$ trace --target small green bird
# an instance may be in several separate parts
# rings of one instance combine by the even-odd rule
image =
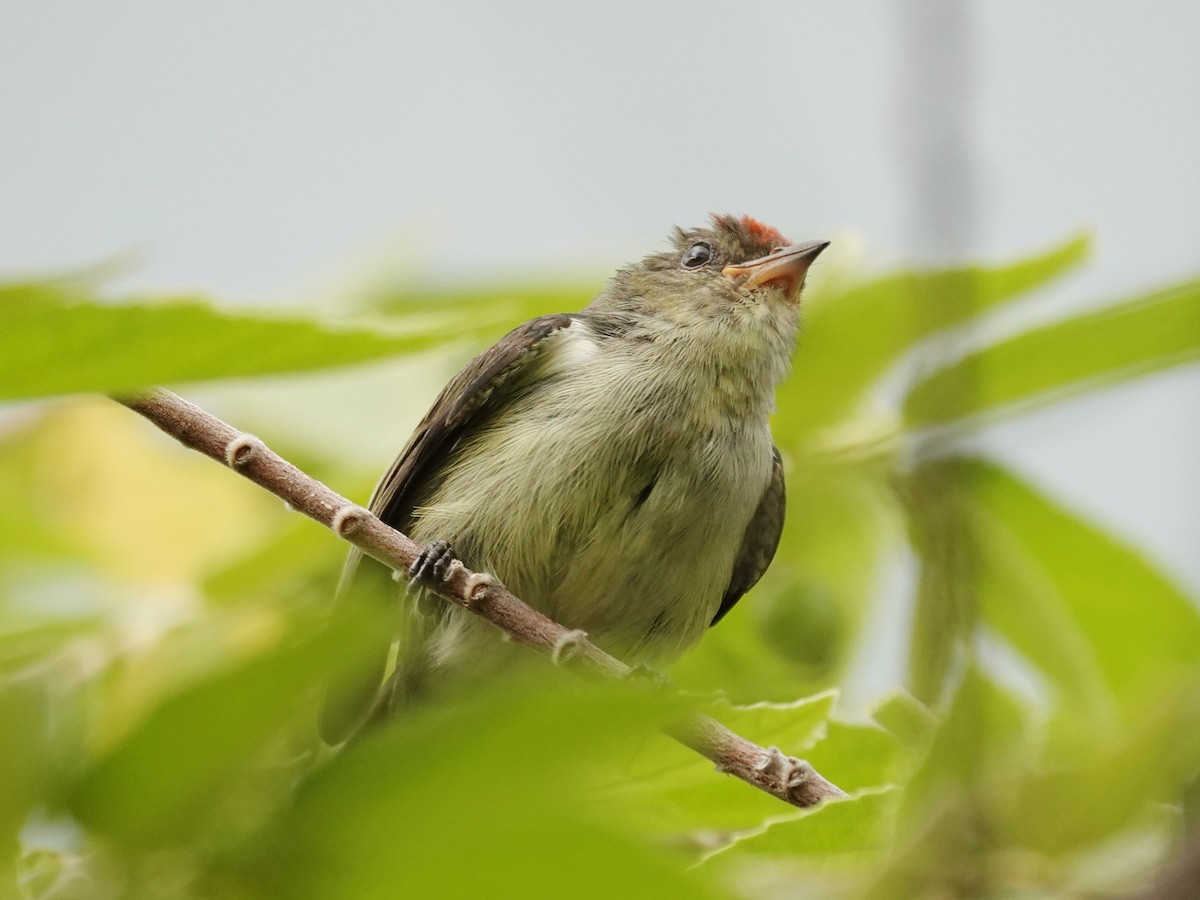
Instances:
[[[520,326],[468,363],[447,385],[372,495],[370,510],[426,548],[410,573],[417,584],[438,576],[453,555],[475,571],[491,573],[524,601],[625,661],[663,666],[696,642],[760,579],[776,551],[785,516],[783,465],[768,428],[775,386],[788,372],[800,321],[799,298],[809,266],[829,243],[789,244],[779,232],[750,218],[720,215],[707,228],[675,229],[669,249],[619,271],[583,312],[542,316]],[[435,598],[403,604],[399,635],[384,635],[377,656],[364,662],[360,677],[329,692],[321,714],[320,731],[328,743],[342,742],[369,716],[397,708],[460,673],[480,678],[504,663],[505,653],[495,627],[462,609]],[[338,601],[369,594],[397,604],[400,593],[388,569],[354,549],[347,560]],[[394,672],[384,681],[389,645],[399,639]]]

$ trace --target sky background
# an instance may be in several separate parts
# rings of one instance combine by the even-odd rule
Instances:
[[[10,2],[0,9],[0,276],[50,272],[121,258],[133,261],[118,289],[199,292],[229,304],[332,305],[371,279],[518,280],[563,273],[602,275],[661,246],[671,224],[696,225],[711,211],[750,212],[797,240],[833,238],[838,256],[874,273],[913,263],[1013,258],[1087,229],[1097,238],[1093,261],[1016,314],[1044,319],[1200,274],[1200,5],[1193,2],[926,2],[632,3],[300,3]],[[1141,546],[1191,589],[1200,592],[1200,414],[1200,368],[1192,365],[989,429],[979,442],[1054,495]]]

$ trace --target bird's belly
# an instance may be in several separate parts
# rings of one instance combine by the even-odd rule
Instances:
[[[411,535],[420,542],[449,539],[467,565],[493,573],[521,598],[566,626],[586,630],[594,641],[623,659],[669,663],[702,635],[718,609],[748,524],[770,477],[771,443],[764,421],[723,420],[717,425],[695,421],[669,430],[654,416],[574,416],[541,397],[538,408],[553,414],[534,417],[519,408],[459,451],[438,491],[417,512]],[[451,652],[453,642],[445,640],[441,656]],[[598,420],[613,424],[597,432]],[[457,621],[450,630],[468,627]]]

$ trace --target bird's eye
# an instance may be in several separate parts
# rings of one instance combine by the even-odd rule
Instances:
[[[690,247],[684,254],[681,260],[681,267],[688,269],[693,269],[701,267],[707,264],[710,260],[712,256],[711,249],[707,243],[699,242]]]

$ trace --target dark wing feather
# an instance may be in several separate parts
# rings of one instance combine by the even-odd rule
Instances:
[[[538,357],[541,345],[549,336],[570,325],[575,316],[567,314],[541,316],[518,327],[486,351],[475,357],[447,384],[402,451],[374,491],[368,508],[383,520],[404,533],[409,529],[411,514],[421,496],[463,436],[483,426]],[[369,712],[381,684],[393,635],[387,634],[376,652],[364,660],[360,671],[327,692],[318,719],[322,738],[329,744],[340,743],[357,729]],[[337,594],[336,604],[396,601],[390,570],[353,548],[348,555]]]
[[[756,584],[767,569],[775,554],[783,528],[786,504],[783,465],[778,449],[773,447],[772,471],[769,483],[749,524],[733,568],[730,584],[726,590],[719,608],[710,624],[715,625],[729,612],[742,596]]]
[[[567,313],[538,317],[515,329],[493,346],[476,357],[448,383],[416,430],[408,444],[377,486],[370,502],[370,510],[393,527],[403,530],[415,503],[414,488],[425,484],[430,474],[438,468],[466,432],[478,428],[492,411],[502,404],[507,394],[502,388],[511,385],[540,356],[539,347],[546,338],[570,324],[576,317]]]

